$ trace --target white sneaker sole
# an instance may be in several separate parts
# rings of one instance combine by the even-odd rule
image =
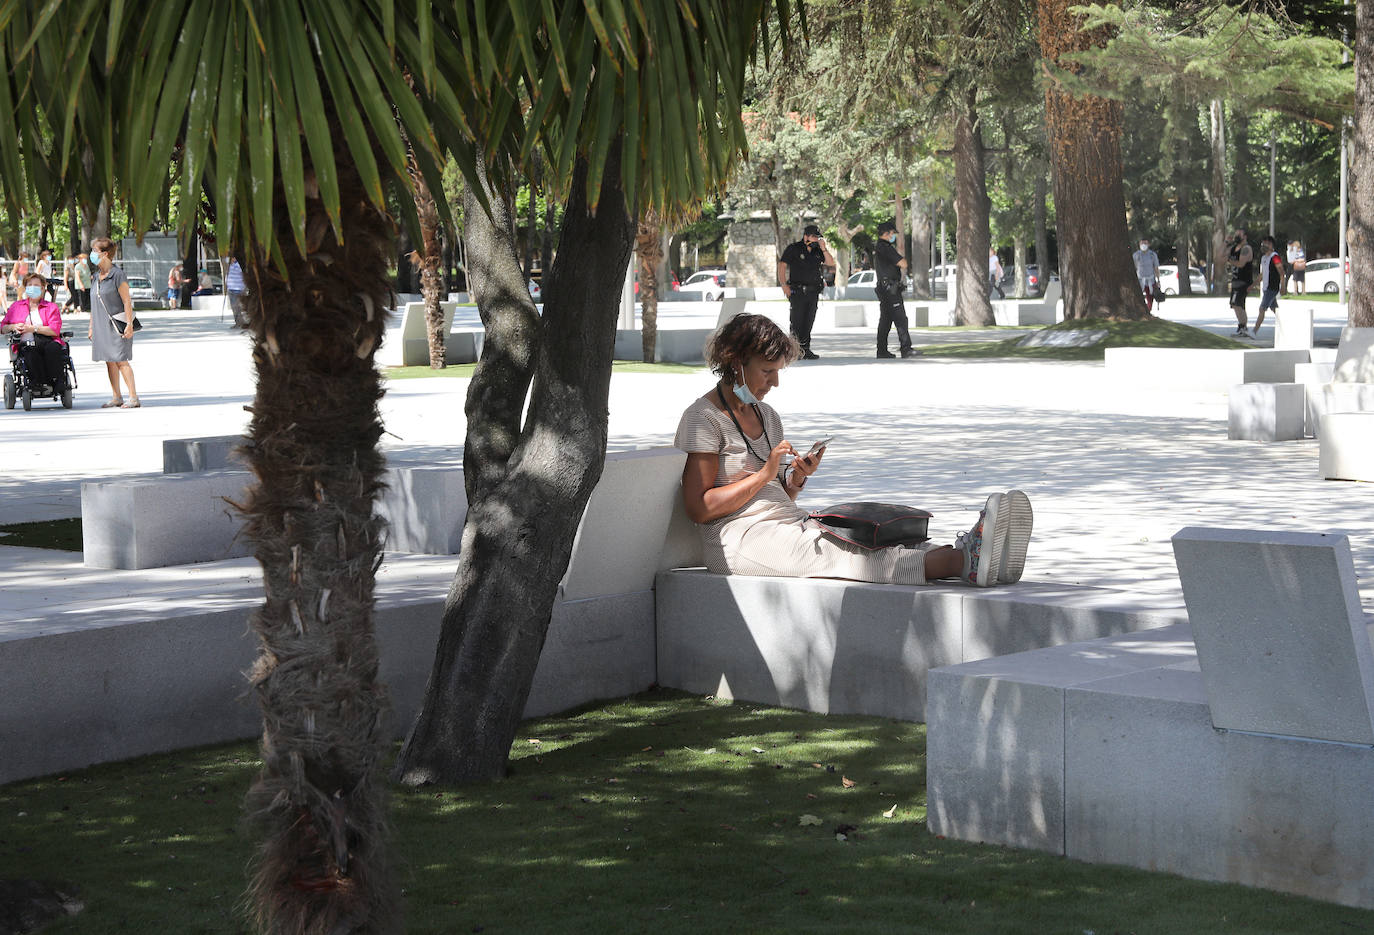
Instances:
[[[978,587],[990,587],[998,583],[998,572],[1000,571],[1007,538],[1006,532],[1009,527],[1010,513],[1010,504],[1002,494],[994,493],[989,496],[984,507],[982,534],[982,542],[977,571],[977,580],[973,583]]]
[[[1021,490],[1009,490],[1002,497],[1008,507],[1009,519],[1006,529],[1006,542],[998,575],[998,583],[1007,584],[1018,582],[1022,576],[1033,526],[1033,512],[1028,496]]]

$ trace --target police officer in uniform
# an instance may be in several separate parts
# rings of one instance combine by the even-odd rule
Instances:
[[[804,227],[802,239],[787,246],[778,262],[777,279],[790,304],[790,329],[801,347],[803,360],[815,360],[819,357],[810,350],[811,331],[815,318],[819,296],[825,285],[824,266],[834,267],[837,263],[825,243],[817,226],[812,224]]]
[[[873,253],[877,283],[875,290],[879,301],[879,316],[877,332],[877,358],[892,358],[896,356],[888,350],[888,338],[891,327],[895,324],[899,341],[901,358],[917,357],[918,352],[913,349],[902,295],[907,262],[895,245],[897,234],[896,224],[891,221],[885,221],[878,227],[878,242]]]

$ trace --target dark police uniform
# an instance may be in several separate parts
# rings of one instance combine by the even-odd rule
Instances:
[[[815,320],[819,296],[824,287],[824,271],[825,263],[823,250],[818,243],[808,244],[803,240],[788,245],[779,261],[788,267],[787,284],[791,287],[790,302],[790,329],[804,352],[809,352],[812,328]]]
[[[876,291],[879,303],[879,316],[877,332],[877,347],[879,356],[887,355],[888,338],[891,327],[895,324],[903,357],[911,356],[912,344],[902,296],[903,288],[903,274],[898,264],[903,258],[894,245],[883,239],[879,239],[874,252],[874,260],[877,279]]]

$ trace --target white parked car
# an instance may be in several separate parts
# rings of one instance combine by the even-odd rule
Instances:
[[[1339,282],[1341,261],[1337,258],[1308,260],[1306,264],[1305,287],[1308,292],[1323,292],[1335,294],[1340,290]],[[1350,287],[1349,264],[1347,259],[1345,287],[1348,293]],[[1290,284],[1289,291],[1293,289]]]
[[[1166,296],[1175,296],[1179,294],[1178,269],[1176,265],[1160,265],[1160,287]],[[1190,267],[1189,277],[1192,294],[1203,295],[1208,294],[1208,286],[1203,271],[1198,267]]]
[[[131,299],[134,305],[142,303],[160,305],[160,297],[156,292],[150,280],[146,277],[138,275],[127,275],[127,279]]]
[[[681,285],[677,291],[684,292],[698,292],[702,294],[702,299],[706,301],[716,301],[724,298],[726,278],[726,269],[705,269],[692,274]]]

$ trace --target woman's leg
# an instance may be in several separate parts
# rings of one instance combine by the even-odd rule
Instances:
[[[118,366],[117,362],[107,361],[107,374],[112,390],[112,397],[111,402],[116,405],[122,404],[123,400],[120,388],[120,378]]]
[[[23,361],[28,380],[29,391],[36,395],[46,383],[51,383],[48,375],[42,350],[33,344],[23,344],[20,349],[20,354]]]
[[[125,361],[118,362],[118,373],[123,376],[124,383],[128,391],[129,399],[126,405],[131,407],[139,405],[139,399],[135,383],[134,373],[131,362]]]

